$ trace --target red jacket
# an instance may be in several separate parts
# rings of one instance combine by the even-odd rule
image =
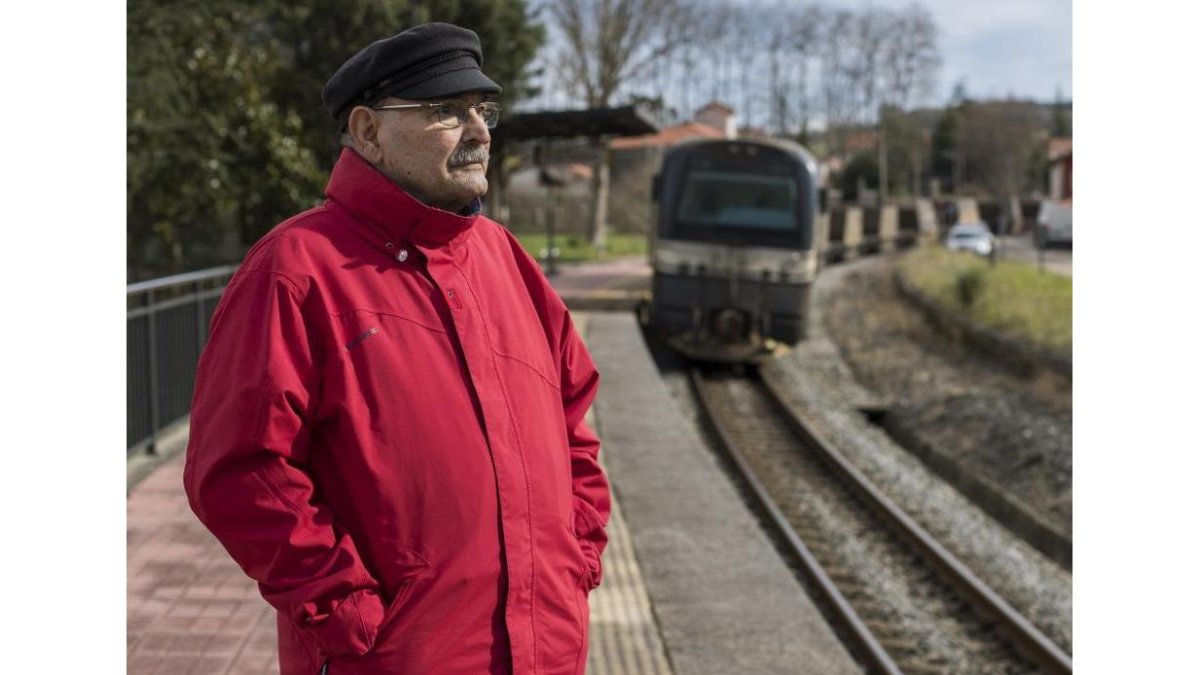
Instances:
[[[480,215],[461,216],[426,206],[403,191],[348,149],[334,168],[324,203],[277,226],[250,250],[213,313],[211,337],[199,362],[184,480],[191,507],[278,611],[281,675],[316,675],[327,662],[329,674],[582,674],[586,658],[589,591],[598,584],[610,501],[607,482],[597,462],[598,440],[582,419],[597,390],[598,374],[562,303],[534,262],[504,228]]]

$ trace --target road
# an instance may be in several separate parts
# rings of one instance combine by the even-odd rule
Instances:
[[[1034,264],[1038,263],[1039,253],[1033,245],[1031,234],[1001,236],[997,238],[997,254],[1002,259],[1028,262]],[[1066,276],[1072,276],[1072,248],[1061,247],[1049,248],[1042,252],[1045,270]]]

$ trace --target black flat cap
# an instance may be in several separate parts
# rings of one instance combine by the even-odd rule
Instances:
[[[371,105],[388,96],[410,99],[436,99],[475,90],[497,95],[502,89],[481,71],[482,55],[479,38],[475,32],[451,24],[435,22],[415,26],[396,35],[373,43],[350,58],[336,71],[323,88],[322,99],[331,116],[344,128],[350,111],[356,105]]]

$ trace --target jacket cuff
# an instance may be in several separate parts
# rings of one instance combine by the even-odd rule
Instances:
[[[370,589],[361,589],[352,593],[334,607],[330,614],[311,616],[305,621],[304,627],[315,639],[324,654],[331,657],[361,656],[370,650],[373,645],[384,614],[384,606],[378,594]]]
[[[591,543],[585,540],[579,542],[588,567],[586,584],[589,591],[594,589],[599,586],[602,576],[602,567],[600,557]]]
[[[574,503],[573,530],[588,567],[587,584],[589,590],[596,588],[600,583],[602,575],[601,552],[603,547],[607,540],[607,535],[599,521],[599,517],[587,502],[575,496]]]
[[[582,541],[598,536],[606,540],[602,523],[599,515],[594,508],[586,501],[577,496],[573,496],[573,518],[572,526],[575,536]]]

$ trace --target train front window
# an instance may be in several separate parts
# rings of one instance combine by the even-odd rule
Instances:
[[[796,195],[796,179],[786,176],[714,169],[694,169],[688,173],[679,202],[677,216],[679,220],[696,225],[709,227],[762,229],[769,230],[793,230],[797,228]]]

